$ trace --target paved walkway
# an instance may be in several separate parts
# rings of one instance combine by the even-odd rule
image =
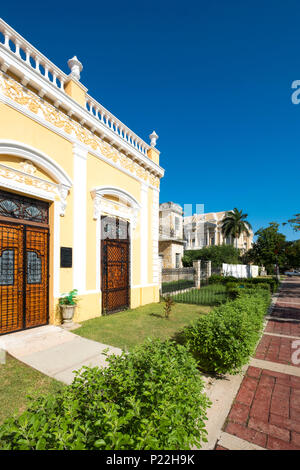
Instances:
[[[251,360],[226,420],[220,438],[217,443],[216,450],[251,450],[300,450],[300,362],[300,338],[300,278],[288,278],[282,283],[277,300],[270,314],[262,337],[258,345],[254,356]]]
[[[68,331],[60,327],[49,325],[6,335],[0,337],[0,348],[5,350],[14,357],[26,364],[49,376],[68,384],[72,382],[74,375],[73,371],[82,367],[83,365],[104,367],[107,365],[102,351],[108,348],[108,354],[120,354],[121,350],[117,348],[99,343],[79,336]]]

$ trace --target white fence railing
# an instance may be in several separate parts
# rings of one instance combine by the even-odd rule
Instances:
[[[65,93],[65,84],[70,77],[62,71],[12,28],[6,22],[0,18],[0,52],[2,47],[11,53],[19,60],[24,64],[37,73],[43,78]],[[86,95],[86,104],[85,109],[89,112],[112,132],[136,150],[147,157],[147,152],[150,146],[132,131],[116,117],[89,95]]]
[[[95,117],[102,123],[105,125],[119,137],[120,137],[130,145],[140,152],[147,157],[147,150],[151,147],[139,137],[117,118],[104,107],[89,95],[86,95],[86,109]]]
[[[58,68],[19,34],[4,21],[0,18],[0,44],[15,55],[19,59],[26,63],[31,68],[41,75],[44,78],[63,91],[64,91],[64,84],[67,79],[67,75]]]

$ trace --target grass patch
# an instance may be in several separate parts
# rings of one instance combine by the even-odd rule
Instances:
[[[27,395],[37,396],[58,391],[65,385],[33,369],[7,354],[6,364],[0,366],[0,424],[7,418],[13,415],[14,413],[20,415],[27,407],[28,400]]]
[[[197,305],[174,304],[169,319],[164,318],[164,302],[151,304],[117,313],[85,321],[79,329],[73,330],[76,334],[102,343],[118,347],[124,350],[130,350],[137,345],[141,343],[148,337],[164,339],[172,338],[188,324],[192,321],[198,319],[202,314],[206,314],[211,310],[210,307]]]
[[[221,284],[210,284],[212,285],[203,286],[199,289],[192,289],[186,292],[176,294],[171,298],[176,302],[180,302],[192,304],[198,304],[204,306],[215,306],[225,302],[228,298],[226,291],[226,286]]]

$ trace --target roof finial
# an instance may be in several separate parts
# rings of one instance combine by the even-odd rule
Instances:
[[[156,146],[156,142],[159,137],[156,133],[157,132],[153,131],[152,134],[149,135],[149,137],[151,140],[150,145],[152,146],[150,147],[154,147]]]
[[[71,71],[71,75],[72,75],[78,80],[80,80],[80,72],[82,71],[83,67],[81,63],[77,58],[77,56],[75,56],[67,61],[68,65]]]

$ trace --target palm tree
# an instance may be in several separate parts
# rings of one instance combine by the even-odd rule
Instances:
[[[238,239],[242,233],[246,233],[248,237],[252,228],[250,223],[246,220],[249,214],[243,214],[242,210],[237,210],[239,209],[235,208],[233,210],[226,213],[225,217],[222,222],[222,226],[221,228],[222,234],[226,237],[231,236],[235,239],[236,249],[237,247],[237,243]]]

